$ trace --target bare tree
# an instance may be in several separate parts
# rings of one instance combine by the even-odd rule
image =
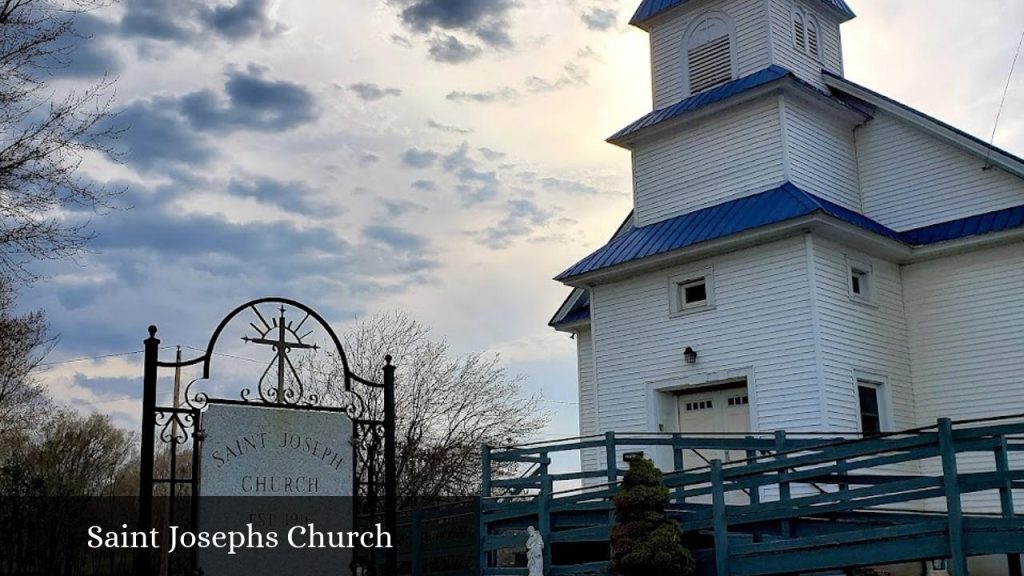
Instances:
[[[445,341],[433,337],[428,328],[399,311],[374,315],[357,324],[343,336],[343,341],[351,368],[358,375],[379,381],[384,355],[391,354],[396,367],[397,459],[400,496],[404,499],[433,499],[464,496],[480,492],[481,445],[509,445],[525,441],[547,423],[548,415],[541,409],[537,396],[524,396],[521,377],[508,374],[496,354],[473,353],[454,356]],[[326,403],[339,403],[345,400],[339,389],[341,366],[335,361],[314,368],[313,381],[332,384],[322,388]]]
[[[51,417],[41,431],[41,438],[26,450],[29,462],[34,471],[42,477],[47,495],[72,496],[87,496],[110,495],[118,483],[119,478],[126,473],[134,452],[134,435],[115,426],[107,415],[95,414],[83,416],[71,411],[59,411]]]
[[[26,432],[38,425],[45,416],[50,406],[50,401],[34,374],[39,365],[52,346],[54,340],[47,336],[47,325],[43,312],[35,312],[17,316],[14,311],[14,292],[8,283],[0,281],[0,439],[7,439]]]
[[[90,152],[114,153],[111,145],[118,132],[106,120],[111,116],[108,92],[113,82],[107,78],[83,90],[59,92],[51,85],[51,70],[68,65],[76,44],[68,39],[86,40],[73,32],[75,15],[103,4],[105,0],[0,0],[0,275],[23,280],[35,279],[27,264],[37,260],[68,258],[80,254],[91,235],[88,226],[88,215],[105,210],[113,193],[80,174],[79,169],[85,155]]]

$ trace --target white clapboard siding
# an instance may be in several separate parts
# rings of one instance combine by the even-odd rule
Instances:
[[[582,329],[576,332],[579,389],[578,391],[579,431],[580,436],[590,436],[598,433],[597,423],[596,384],[594,369],[594,361],[591,332],[589,329]],[[588,449],[581,452],[581,460],[582,470],[596,470],[602,464],[600,451],[596,449]]]
[[[821,73],[822,68],[841,75],[843,70],[840,27],[837,19],[821,5],[819,0],[808,2],[785,0],[768,0],[771,13],[771,46],[773,62],[793,72],[800,78],[821,88],[825,88]],[[821,44],[821,61],[797,47],[793,30],[793,10],[797,5],[807,14],[813,15],[818,24],[819,43]]]
[[[806,252],[802,238],[791,238],[681,267],[646,274],[594,288],[593,338],[598,378],[598,429],[641,432],[656,426],[647,421],[646,383],[688,378],[731,370],[753,370],[751,404],[759,419],[754,427],[761,430],[820,431],[820,396],[815,374],[815,354],[811,322]],[[668,276],[684,271],[713,266],[715,309],[670,318]],[[699,359],[696,365],[686,365],[682,353],[688,345],[698,352]]]
[[[767,34],[764,17],[765,12],[763,0],[729,0],[713,2],[698,0],[692,2],[684,9],[677,10],[654,26],[650,33],[654,108],[659,109],[677,102],[689,95],[687,80],[683,77],[686,70],[686,52],[685,41],[692,24],[697,20],[710,12],[725,14],[734,26],[732,46],[736,77],[741,77],[769,66]]]
[[[1002,247],[906,266],[903,275],[914,385],[919,426],[933,425],[940,416],[958,420],[1024,413],[1024,312],[1024,299],[1020,296],[1024,282],[1024,243],[1017,242]],[[994,511],[999,509],[996,494],[965,494],[965,510]],[[984,454],[958,457],[961,470],[992,470],[991,457]],[[1014,468],[1024,465],[1024,454],[1015,454]],[[1024,502],[1018,499],[1018,510],[1024,509]],[[930,471],[938,472],[937,462]]]
[[[860,211],[856,149],[854,137],[854,126],[794,98],[784,98],[782,106],[784,111],[790,180],[800,188],[855,211]]]
[[[986,212],[1024,204],[1024,180],[996,168],[983,170],[984,160],[959,149],[883,112],[877,112],[876,117],[857,131],[858,154],[864,214],[896,230],[905,230]]]
[[[641,226],[710,206],[735,198],[763,191],[781,183],[783,179],[783,162],[780,115],[778,111],[778,98],[771,97],[752,101],[669,134],[637,144],[633,155],[636,221]]]
[[[914,428],[917,424],[911,378],[910,356],[899,266],[892,263],[869,257],[817,237],[812,237],[815,268],[815,290],[817,297],[826,403],[830,430],[841,432],[860,432],[856,390],[857,376],[881,379],[884,387],[883,396],[887,399],[888,423],[896,430]],[[871,280],[874,303],[868,304],[852,300],[849,288],[849,259],[872,266]]]

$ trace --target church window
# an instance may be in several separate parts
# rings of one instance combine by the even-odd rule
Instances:
[[[855,300],[869,303],[874,301],[874,282],[871,265],[860,262],[856,262],[850,261],[848,271],[850,297]]]
[[[713,307],[713,282],[710,268],[692,273],[677,274],[670,278],[670,300],[671,306],[670,310],[673,315],[701,311]]]
[[[688,36],[687,45],[687,63],[690,92],[695,93],[708,89],[733,79],[732,44],[732,28],[724,18],[719,16],[708,16],[697,24]]]
[[[857,384],[859,415],[861,432],[866,436],[877,435],[883,432],[885,427],[883,412],[884,405],[881,384],[858,379]]]

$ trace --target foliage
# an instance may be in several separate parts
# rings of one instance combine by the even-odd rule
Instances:
[[[617,523],[611,533],[613,571],[623,576],[646,576],[650,574],[665,576],[691,576],[695,568],[694,558],[684,546],[677,523],[666,516],[665,509],[670,499],[669,490],[664,486],[662,472],[648,459],[639,459],[630,462],[630,467],[624,477],[620,491],[613,498]]]
[[[53,72],[67,66],[80,37],[74,32],[73,23],[77,14],[100,6],[104,0],[0,0],[0,277],[27,280],[35,278],[28,265],[36,260],[74,257],[81,252],[90,237],[87,215],[108,208],[112,193],[79,174],[80,165],[87,153],[113,154],[112,144],[119,131],[109,126],[111,80],[105,79],[81,91],[57,91],[52,84]]]
[[[400,498],[407,500],[428,500],[469,495],[480,492],[481,445],[509,445],[524,441],[546,424],[548,417],[535,397],[523,397],[522,378],[509,374],[496,355],[473,353],[455,356],[445,341],[433,337],[428,328],[401,312],[377,314],[356,324],[342,338],[351,368],[358,375],[380,381],[384,355],[391,354],[396,367],[397,459]],[[340,382],[341,366],[338,361],[314,368],[313,382]],[[338,385],[322,390],[325,401],[338,403],[344,400]],[[498,468],[498,475],[514,470]]]
[[[17,316],[14,311],[14,292],[9,284],[0,280],[0,439],[24,433],[38,425],[49,409],[49,400],[34,376],[35,372],[54,341],[47,335],[48,327],[44,316],[40,311]]]

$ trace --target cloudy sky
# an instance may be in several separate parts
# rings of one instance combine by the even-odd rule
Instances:
[[[24,307],[45,309],[60,340],[44,378],[56,397],[64,404],[112,414],[124,426],[137,422],[140,367],[138,355],[69,361],[139,350],[148,323],[159,324],[163,343],[202,347],[218,319],[237,304],[257,296],[280,295],[307,301],[341,327],[373,311],[404,309],[460,351],[497,351],[556,416],[543,437],[576,435],[574,344],[545,325],[567,291],[550,278],[603,242],[631,207],[629,154],[602,140],[651,108],[647,35],[625,24],[639,0],[155,0],[127,0],[81,17],[77,32],[89,38],[54,82],[61,87],[85,86],[106,73],[116,78],[123,164],[90,157],[82,168],[87,177],[127,191],[121,201],[131,208],[96,219],[93,252],[72,263],[50,264],[40,270],[46,277],[23,293]],[[988,139],[1024,19],[1024,3],[1014,0],[849,0],[859,18],[844,26],[847,77]],[[1017,70],[995,143],[1024,156],[1024,70]]]

